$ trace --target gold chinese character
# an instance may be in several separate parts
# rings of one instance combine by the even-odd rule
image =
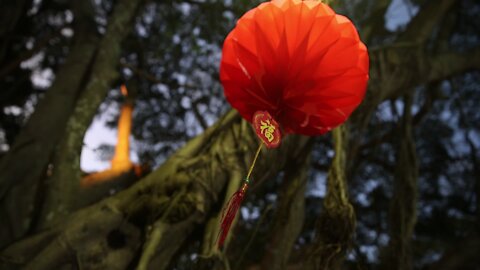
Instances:
[[[266,137],[269,142],[271,142],[274,140],[274,136],[273,134],[275,130],[275,126],[269,122],[271,121],[269,120],[265,120],[267,121],[260,121],[261,123],[260,130],[261,128],[261,133]]]

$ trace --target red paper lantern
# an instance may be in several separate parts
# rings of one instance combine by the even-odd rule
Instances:
[[[337,14],[326,5],[318,1],[282,0],[275,0],[262,4],[243,15],[225,40],[220,69],[220,76],[227,100],[248,121],[252,123],[261,142],[242,187],[234,193],[224,209],[218,239],[218,246],[222,246],[247,190],[250,182],[250,176],[263,144],[271,148],[279,146],[281,137],[280,129],[287,133],[296,133],[306,135],[320,135],[343,123],[360,103],[364,97],[368,75],[369,60],[366,47],[360,40],[354,25],[345,17]]]
[[[252,122],[252,118],[257,111],[267,111],[280,125],[284,132],[308,135],[319,135],[325,133],[344,122],[363,99],[368,78],[369,60],[366,46],[362,43],[352,22],[344,16],[338,15],[328,6],[318,1],[274,0],[262,4],[243,15],[238,21],[236,26],[227,37],[224,43],[220,71],[220,76],[228,102],[248,121]]]

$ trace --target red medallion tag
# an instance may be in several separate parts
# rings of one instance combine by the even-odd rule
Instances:
[[[253,117],[253,124],[255,131],[257,135],[263,142],[269,148],[275,148],[279,146],[281,138],[280,128],[278,124],[267,111],[256,111]]]

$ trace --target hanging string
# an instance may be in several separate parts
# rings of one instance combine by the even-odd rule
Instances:
[[[249,179],[253,171],[253,169],[255,165],[258,158],[258,157],[263,145],[263,143],[262,141],[257,149],[256,153],[254,157],[254,159],[250,167],[247,175],[246,178]]]
[[[229,200],[226,206],[223,211],[221,221],[222,219],[219,233],[217,237],[217,244],[220,249],[222,247],[225,240],[228,235],[229,230],[234,220],[242,202],[249,185],[250,177],[252,173],[261,150],[264,143],[260,143],[248,172],[247,176],[245,177],[244,182],[240,190],[236,191]]]

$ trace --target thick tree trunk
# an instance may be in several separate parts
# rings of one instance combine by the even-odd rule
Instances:
[[[98,39],[93,20],[93,11],[89,1],[74,4],[75,24],[76,35],[73,42],[72,48],[65,62],[58,71],[55,81],[38,105],[29,120],[16,139],[10,151],[3,158],[0,163],[0,199],[2,203],[0,227],[0,247],[24,234],[32,225],[32,213],[38,210],[35,203],[38,198],[38,188],[42,185],[38,182],[46,177],[47,168],[56,145],[64,131],[66,123],[72,112],[84,78],[89,71],[88,69],[95,51]]]
[[[124,269],[129,265],[135,265],[142,261],[142,269],[167,269],[175,253],[184,243],[191,231],[205,221],[208,216],[220,214],[211,212],[213,204],[223,200],[224,188],[227,182],[234,180],[231,176],[245,174],[258,142],[250,126],[233,111],[200,136],[192,140],[169,159],[164,165],[130,188],[98,203],[73,214],[62,223],[50,229],[47,241],[43,246],[33,245],[37,241],[29,240],[12,245],[0,255],[4,258],[9,258],[9,267],[24,265],[29,269],[53,269],[65,264],[74,264],[79,261],[84,269]],[[253,176],[258,179],[272,171],[280,171],[285,165],[286,161],[304,154],[308,145],[308,138],[289,136],[282,143],[281,149],[262,151]],[[138,254],[142,249],[141,238],[145,238],[145,245],[140,259],[134,259],[132,254]],[[24,253],[31,254],[30,258],[23,258]]]
[[[121,53],[121,46],[122,42],[132,28],[132,22],[142,1],[138,0],[122,0],[117,2],[107,28],[106,33],[100,42],[91,72],[91,76],[75,107],[74,111],[67,124],[64,135],[54,158],[53,176],[48,179],[47,186],[46,199],[39,222],[39,227],[44,228],[54,223],[64,217],[76,208],[76,195],[80,187],[81,172],[80,167],[80,155],[84,136],[98,108],[108,92],[114,80],[118,78],[117,66]]]
[[[54,176],[49,183],[48,201],[42,214],[41,226],[48,227],[46,231],[12,245],[0,254],[5,269],[23,266],[27,269],[56,269],[66,265],[80,269],[171,269],[175,256],[189,240],[195,241],[200,237],[190,235],[197,228],[205,228],[201,256],[208,256],[204,269],[223,268],[230,265],[226,255],[216,250],[215,241],[218,230],[219,203],[227,201],[240,184],[252,157],[257,141],[249,126],[232,113],[173,155],[163,166],[132,187],[103,201],[69,215],[77,206],[75,197],[79,180],[79,156],[83,136],[97,108],[117,75],[115,71],[121,44],[138,1],[119,0],[113,16],[119,16],[110,24],[94,63],[92,78],[84,78],[88,83],[68,125],[55,160]],[[351,120],[356,132],[363,134],[378,104],[386,100],[400,97],[417,85],[444,79],[473,68],[480,68],[480,49],[464,53],[449,53],[427,54],[425,44],[443,16],[456,1],[444,0],[439,2],[427,1],[428,6],[420,11],[398,42],[385,48],[371,48],[372,69],[367,101]],[[15,209],[16,213],[8,212],[15,224],[11,227],[1,224],[0,232],[16,237],[32,226],[21,227],[16,224],[30,224],[30,208],[38,185],[37,180],[42,178],[58,138],[49,135],[43,128],[52,126],[52,134],[62,134],[71,110],[64,116],[59,108],[54,115],[43,107],[38,107],[36,114],[40,115],[26,131],[27,136],[16,144],[0,166],[0,199],[5,200],[4,209]],[[300,265],[295,265],[296,269],[340,269],[354,231],[354,213],[347,196],[345,171],[351,174],[355,171],[345,168],[345,136],[341,128],[334,131],[336,154],[328,176],[328,190],[322,215],[318,221],[317,236],[311,247],[310,257]],[[405,114],[401,129],[403,135],[398,146],[394,196],[391,207],[390,243],[383,259],[387,269],[410,269],[410,241],[415,222],[416,180],[415,151],[411,135],[411,116]],[[301,223],[302,181],[296,180],[286,185],[296,191],[287,190],[280,197],[280,208],[286,211],[276,215],[276,220],[285,220],[286,224],[277,224],[271,237],[272,243],[262,264],[277,269],[284,268]],[[287,137],[280,149],[263,151],[261,160],[256,168],[257,178],[267,175],[272,171],[282,170],[291,158],[301,159],[308,148],[309,138]],[[461,267],[460,258],[474,258],[474,253],[465,251],[465,256],[445,257],[445,266]],[[357,160],[361,141],[353,140],[349,157]],[[71,89],[71,80],[65,80],[63,86],[72,90],[66,95],[76,97],[79,87]],[[389,1],[379,1],[378,10],[385,10]],[[82,57],[77,63],[87,67],[89,61]],[[71,67],[64,78],[78,74]],[[235,241],[235,230],[232,229],[230,241]],[[479,246],[468,242],[467,250]],[[64,102],[60,94],[54,104]],[[18,186],[12,183],[23,179]],[[57,75],[57,81],[61,78],[61,70]],[[80,85],[82,76],[76,76]],[[20,166],[25,160],[28,165]],[[69,58],[74,56],[72,49]],[[281,238],[282,233],[289,236]]]

